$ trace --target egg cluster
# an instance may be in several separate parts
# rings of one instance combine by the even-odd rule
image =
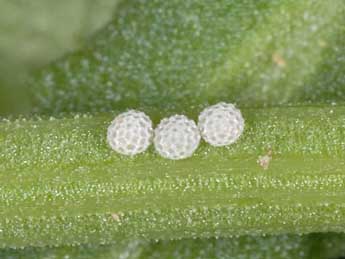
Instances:
[[[150,119],[145,113],[133,110],[128,111],[117,116],[108,128],[107,140],[112,149],[121,154],[132,156],[144,152],[153,142],[156,152],[165,158],[175,160],[185,159],[193,155],[199,145],[201,137],[211,145],[216,147],[229,145],[235,142],[241,135],[244,129],[244,120],[240,111],[232,104],[222,102],[212,106],[208,107],[201,112],[198,118],[198,125],[192,120],[183,115],[176,115],[162,119],[154,131]]]

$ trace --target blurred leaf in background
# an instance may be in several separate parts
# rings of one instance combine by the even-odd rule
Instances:
[[[28,103],[25,103],[26,97],[21,82],[25,73],[33,70],[59,57],[67,52],[81,47],[85,41],[92,33],[106,24],[111,18],[118,1],[116,0],[101,0],[97,1],[89,0],[62,0],[58,1],[50,0],[37,0],[33,1],[17,0],[0,0],[0,110],[0,114],[5,112],[16,111],[23,111],[23,108],[27,107]]]
[[[309,102],[326,103],[345,100],[345,52],[344,41],[345,3],[341,0],[328,1],[318,0],[297,1],[293,0],[272,1],[268,0],[245,0],[239,1],[219,0],[210,2],[205,0],[172,0],[168,1],[158,0],[150,1],[134,0],[121,2],[116,10],[114,20],[92,39],[85,48],[57,62],[37,73],[28,85],[36,113],[47,113],[105,111],[143,106],[165,108],[174,106],[183,108],[223,100],[234,102],[242,106],[284,105]]]

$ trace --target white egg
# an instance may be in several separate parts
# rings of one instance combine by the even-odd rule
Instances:
[[[153,134],[152,122],[150,118],[144,113],[139,111],[134,110],[130,110],[130,111],[119,114],[112,122],[108,128],[107,135],[107,140],[111,148],[117,152],[124,155],[135,155],[143,152],[149,147],[152,142]]]
[[[222,102],[215,105],[205,108],[200,114],[198,120],[198,126],[202,137],[205,141],[213,146],[224,146],[229,145],[235,142],[241,135],[244,129],[244,120],[240,111],[232,104]]]
[[[175,115],[168,118],[163,119],[160,123],[155,130],[154,143],[155,148],[158,153],[163,157],[169,159],[175,160],[184,159],[190,157],[198,147],[201,137],[197,126],[194,121],[189,119],[183,115]]]

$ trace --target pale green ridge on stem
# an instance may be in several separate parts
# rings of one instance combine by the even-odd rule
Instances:
[[[88,243],[109,243],[115,240],[132,238],[161,239],[225,236],[252,234],[309,233],[313,232],[344,231],[345,206],[344,197],[345,180],[343,154],[345,143],[345,107],[279,107],[281,108],[242,109],[246,123],[245,131],[237,143],[227,148],[213,148],[203,143],[192,158],[180,161],[172,161],[161,158],[151,150],[132,158],[118,155],[106,145],[106,128],[117,112],[82,116],[78,115],[55,118],[4,120],[0,124],[0,180],[3,184],[0,189],[0,215],[0,242],[3,247],[34,246]],[[271,150],[273,156],[267,171],[256,163],[260,156],[267,154]],[[153,119],[155,123],[170,112],[143,108]],[[194,119],[198,113],[193,108],[188,114]]]

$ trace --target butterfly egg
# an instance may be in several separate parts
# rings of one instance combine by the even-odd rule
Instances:
[[[240,111],[232,104],[222,102],[215,105],[209,107],[203,110],[200,114],[198,120],[198,126],[202,137],[205,141],[213,146],[225,146],[234,143],[241,135],[244,129],[244,120]]]
[[[108,128],[107,135],[107,141],[113,150],[121,154],[126,155],[135,155],[144,152],[148,148],[152,141],[153,135],[152,121],[150,119],[145,113],[139,111],[132,110],[120,114],[113,120],[111,124]]]
[[[162,157],[174,160],[184,159],[190,157],[198,147],[200,140],[200,134],[197,126],[194,121],[189,119],[183,115],[175,115],[168,118],[163,119],[160,123],[155,130],[154,145],[156,150]]]

